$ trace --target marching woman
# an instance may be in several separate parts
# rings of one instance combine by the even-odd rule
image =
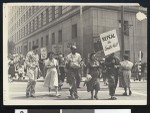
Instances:
[[[129,90],[129,95],[133,94],[132,93],[130,88],[130,84],[131,72],[133,65],[133,63],[129,61],[129,57],[126,55],[124,55],[124,61],[120,62],[123,74],[123,85],[125,92],[122,94],[125,96],[127,96],[127,87]]]
[[[47,68],[47,71],[44,83],[44,86],[49,88],[49,94],[50,92],[50,91],[54,86],[56,91],[56,96],[60,96],[60,94],[58,92],[58,75],[59,71],[58,64],[57,60],[54,58],[54,54],[55,53],[51,52],[49,53],[48,54],[48,58],[45,62],[45,68]]]
[[[87,76],[88,74],[92,76],[90,77],[92,77],[90,81],[86,83],[87,85],[87,91],[90,92],[91,92],[91,99],[93,99],[95,98],[97,101],[98,99],[98,95],[97,97],[98,92],[100,89],[100,65],[99,61],[96,60],[95,53],[93,53],[90,55],[90,59],[87,69],[87,74],[88,72]],[[94,98],[93,98],[93,95],[95,89],[95,94]]]

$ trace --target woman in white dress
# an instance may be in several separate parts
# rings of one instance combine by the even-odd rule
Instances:
[[[60,94],[58,92],[58,76],[59,72],[58,63],[56,59],[54,58],[54,54],[55,53],[51,52],[49,53],[48,54],[48,58],[45,62],[45,68],[47,68],[47,71],[44,83],[44,86],[49,88],[49,94],[50,92],[50,91],[54,86],[56,91],[56,96],[60,96]]]
[[[129,90],[129,95],[133,94],[132,93],[130,87],[131,72],[133,65],[133,63],[129,61],[129,57],[126,55],[124,55],[124,61],[123,61],[120,63],[121,65],[122,70],[123,74],[123,81],[122,81],[125,92],[122,94],[125,96],[127,96],[127,87]]]

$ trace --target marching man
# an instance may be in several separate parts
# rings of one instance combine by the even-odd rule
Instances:
[[[39,67],[39,62],[38,64],[39,59],[38,52],[38,47],[39,46],[35,45],[32,47],[32,51],[29,51],[27,54],[25,62],[26,62],[27,70],[27,75],[29,78],[26,90],[26,97],[32,96],[30,97],[35,97],[35,87],[38,75]]]
[[[80,54],[76,52],[78,51],[75,50],[77,50],[76,46],[72,45],[74,46],[71,46],[71,53],[67,55],[66,60],[66,67],[69,72],[68,76],[66,77],[68,77],[68,81],[70,85],[70,89],[69,89],[71,97],[73,98],[71,99],[78,99],[78,97],[77,88],[80,81],[79,70],[81,67],[80,63],[82,59]]]

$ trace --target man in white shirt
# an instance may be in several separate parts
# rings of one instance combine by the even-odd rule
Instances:
[[[35,87],[38,75],[39,67],[39,62],[38,64],[39,59],[38,52],[38,46],[34,45],[32,48],[32,51],[29,51],[27,54],[25,62],[27,67],[27,75],[29,78],[26,90],[26,97],[32,96],[30,97],[35,97]]]
[[[69,73],[67,77],[68,77],[68,81],[70,85],[70,89],[69,89],[71,97],[74,99],[78,99],[78,97],[77,88],[80,80],[79,71],[79,70],[81,67],[80,63],[82,59],[80,54],[76,52],[78,51],[75,50],[77,50],[76,46],[72,45],[74,46],[71,46],[71,53],[67,55],[66,60],[66,67],[68,71],[68,73]]]

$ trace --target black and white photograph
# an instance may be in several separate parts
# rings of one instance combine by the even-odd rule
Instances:
[[[3,6],[3,63],[3,104],[6,105],[147,105],[147,8],[135,3],[65,3],[33,3],[4,3]]]

